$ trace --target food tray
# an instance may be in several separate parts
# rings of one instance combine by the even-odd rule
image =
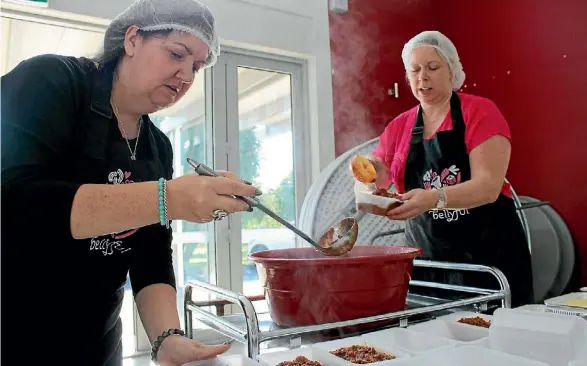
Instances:
[[[414,357],[412,358],[402,359],[394,362],[392,366],[443,366],[443,365],[436,363],[424,358],[418,357]]]
[[[541,312],[500,308],[495,311],[492,324],[489,330],[490,347],[495,350],[547,363],[553,366],[567,366],[568,362],[575,359],[580,359],[587,356],[587,322],[577,317]]]
[[[560,296],[550,299],[545,300],[546,310],[548,312],[556,313],[566,315],[572,315],[584,317],[587,317],[587,292],[575,292]],[[586,304],[575,304],[572,302],[576,302],[581,301]]]
[[[450,339],[436,336],[403,328],[392,328],[384,330],[370,333],[363,335],[364,338],[375,345],[388,348],[396,348],[406,352],[412,355],[417,355],[432,350],[447,347],[457,346],[458,342]]]
[[[569,362],[569,365],[567,366],[587,366],[587,358],[583,358],[585,359],[576,360]]]
[[[548,364],[532,360],[491,350],[486,348],[470,345],[451,348],[446,348],[433,351],[424,354],[420,357],[443,366],[532,366],[548,366]]]
[[[392,209],[401,205],[403,201],[397,198],[395,198],[373,195],[374,190],[367,185],[357,182],[356,181],[354,189],[356,206],[357,210],[368,213],[381,216],[386,216],[387,212]]]
[[[185,364],[184,366],[259,366],[259,363],[247,357],[242,356],[238,355],[233,355],[231,356],[220,356],[209,360],[193,362]]]
[[[543,304],[528,304],[515,308],[518,310],[534,311],[541,312],[545,312],[546,310],[546,306]]]
[[[407,328],[413,331],[420,332],[450,339],[462,343],[466,343],[475,341],[488,336],[489,333],[488,329],[456,322],[456,318],[452,321],[440,318],[417,324]]]
[[[487,321],[491,321],[493,316],[481,313],[465,311],[458,311],[450,314],[444,315],[437,318],[438,319],[445,321],[454,323],[455,322],[460,325],[471,326],[475,325],[471,325],[457,322],[462,318],[466,318],[479,317]]]
[[[259,355],[258,359],[261,366],[276,366],[280,363],[286,361],[290,361],[294,360],[297,356],[304,356],[310,360],[319,362],[326,366],[332,364],[332,360],[328,357],[324,357],[322,352],[315,352],[314,348],[308,347],[303,347],[285,351],[267,353]]]
[[[392,360],[382,361],[368,364],[374,366],[390,366],[394,365],[396,360],[400,360],[404,358],[409,358],[411,355],[397,347],[393,346],[388,347],[374,344],[374,343],[362,336],[352,337],[331,341],[318,343],[311,345],[316,355],[318,354],[325,360],[326,365],[333,364],[344,366],[357,366],[357,364],[347,361],[330,353],[330,352],[343,347],[348,347],[354,345],[366,345],[375,348],[377,351],[391,354],[397,357]]]

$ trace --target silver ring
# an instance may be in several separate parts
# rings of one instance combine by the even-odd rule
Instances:
[[[215,221],[219,221],[222,220],[228,215],[226,211],[218,209],[217,209],[213,211],[213,217]]]

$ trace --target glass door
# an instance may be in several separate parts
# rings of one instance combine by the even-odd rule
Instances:
[[[274,60],[225,52],[220,58],[225,68],[227,127],[227,142],[230,147],[227,156],[227,168],[238,173],[241,177],[252,182],[263,191],[262,202],[292,224],[296,225],[298,213],[309,184],[309,150],[305,148],[305,126],[303,122],[302,78],[301,65],[291,62]],[[296,238],[293,233],[259,210],[233,215],[230,220],[230,257],[231,289],[249,295],[258,295],[263,293],[255,267],[248,259],[249,254],[264,250],[292,248],[296,246]]]
[[[188,157],[216,169],[224,165],[221,160],[218,164],[215,157],[225,155],[223,151],[225,136],[216,130],[216,122],[213,123],[214,109],[212,101],[212,70],[206,70],[197,74],[193,84],[184,97],[174,106],[151,115],[151,119],[169,138],[172,144],[174,156],[174,178],[193,173],[193,168],[185,161]],[[175,221],[173,225],[173,241],[172,246],[177,289],[177,305],[181,323],[184,327],[184,287],[192,279],[228,287],[227,281],[216,274],[225,272],[229,265],[227,257],[222,250],[228,245],[218,245],[219,241],[227,242],[221,234],[227,230],[227,224],[223,222],[203,224],[198,224],[185,221]],[[137,332],[138,351],[146,351],[150,349],[150,344],[139,321]],[[198,301],[210,300],[207,293],[194,291],[191,300]],[[220,139],[221,143],[217,145],[216,140]]]

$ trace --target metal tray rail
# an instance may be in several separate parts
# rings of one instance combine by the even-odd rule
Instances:
[[[433,314],[445,311],[454,311],[473,306],[478,311],[487,311],[489,301],[500,301],[502,307],[511,308],[511,292],[509,284],[503,273],[497,268],[479,265],[418,260],[414,260],[414,266],[418,267],[435,268],[451,270],[481,272],[488,273],[494,276],[499,284],[500,290],[486,289],[423,281],[410,281],[410,287],[417,286],[449,290],[474,294],[474,297],[451,301],[408,294],[408,303],[424,305],[396,312],[363,318],[317,325],[283,328],[269,325],[269,329],[261,329],[259,317],[267,314],[258,314],[254,307],[252,302],[263,300],[264,296],[247,297],[241,294],[207,283],[199,281],[191,281],[185,286],[184,301],[186,336],[193,339],[193,317],[196,316],[199,321],[222,334],[246,345],[249,357],[256,360],[260,352],[260,344],[272,340],[290,340],[286,347],[293,348],[301,346],[302,342],[302,336],[318,332],[340,329],[384,321],[399,320],[399,327],[406,327],[410,318],[426,315],[433,319]],[[192,301],[192,294],[194,289],[206,291],[223,300],[217,300],[198,302]],[[239,307],[243,314],[224,316],[224,305],[233,304]],[[213,306],[217,309],[215,314],[203,308]],[[380,328],[389,327],[388,323]],[[369,331],[375,330],[371,327]]]

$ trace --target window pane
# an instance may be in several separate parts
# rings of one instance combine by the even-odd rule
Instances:
[[[240,177],[255,183],[264,193],[261,197],[262,202],[292,224],[296,224],[295,189],[295,181],[293,159],[293,135],[291,105],[291,75],[282,73],[239,67],[238,74],[238,93],[240,160]],[[248,254],[263,250],[295,247],[295,238],[293,233],[259,210],[242,214],[242,222],[243,288],[246,295],[262,294],[262,291],[254,265],[247,260]]]
[[[203,120],[201,122],[181,129],[180,137],[181,135],[180,142],[181,146],[178,150],[180,151],[180,160],[183,174],[188,174],[193,172],[193,168],[187,162],[186,158],[194,159],[197,162],[203,162],[204,164],[208,164],[206,157],[206,143],[205,124]],[[188,222],[183,222],[182,232],[205,231],[205,225]]]
[[[183,260],[184,266],[183,273],[185,281],[194,280],[198,280],[208,282],[210,277],[209,275],[208,260],[208,246],[206,242],[201,242],[199,243],[187,243],[183,244]]]
[[[212,162],[207,159],[212,143],[206,140],[207,133],[206,128],[205,86],[204,73],[198,73],[191,87],[184,97],[173,106],[156,113],[151,117],[157,126],[169,136],[173,146],[174,162],[174,177],[193,173],[193,168],[185,161],[188,157],[197,161],[212,166]],[[216,276],[211,277],[209,263],[214,263],[214,247],[210,245],[214,239],[214,224],[197,224],[185,221],[174,222],[174,241],[176,248],[174,255],[176,256],[177,290],[178,309],[180,313],[180,318],[183,324],[183,296],[185,284],[191,280],[198,280],[208,282]],[[193,297],[195,301],[207,299],[207,295],[195,292]]]

